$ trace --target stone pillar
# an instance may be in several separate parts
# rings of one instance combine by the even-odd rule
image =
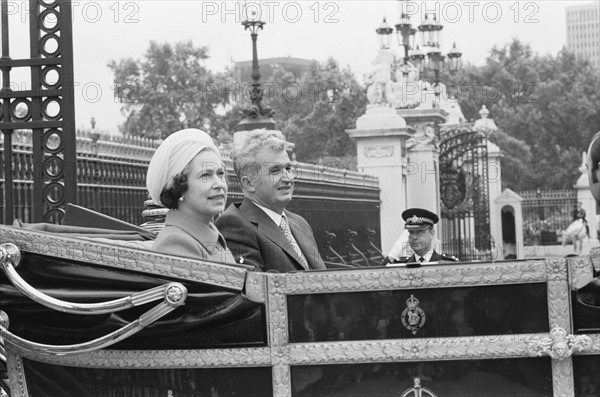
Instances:
[[[401,217],[402,211],[407,208],[406,170],[404,166],[406,162],[406,140],[411,137],[413,130],[407,126],[405,120],[390,107],[384,106],[368,105],[366,113],[358,119],[356,129],[345,131],[356,140],[357,148],[357,167],[359,171],[379,178],[381,205],[380,209],[381,237],[382,253],[387,254],[402,232],[404,223]]]
[[[427,209],[439,215],[440,215],[439,162],[439,153],[437,148],[433,142],[422,141],[420,144],[415,138],[411,138],[407,143],[407,157],[406,161],[407,177],[407,185],[410,187],[407,193],[407,204],[406,208],[417,207]],[[416,126],[419,130],[415,135],[427,128],[426,126]]]
[[[444,123],[447,119],[448,113],[442,109],[436,108],[418,108],[414,109],[401,109],[397,111],[414,130],[413,136],[406,142],[407,152],[406,164],[407,184],[407,204],[405,208],[416,207],[423,208],[436,213],[441,219],[441,208],[438,139],[437,129],[439,124]],[[436,234],[439,241],[443,241],[442,228],[436,227]]]
[[[589,227],[591,240],[595,242],[597,238],[598,223],[597,220],[597,204],[591,192],[585,163],[587,154],[584,152],[582,156],[582,165],[578,168],[581,174],[576,183],[573,187],[577,190],[577,200],[582,203],[582,207],[586,213],[586,218]]]
[[[500,260],[505,259],[507,255],[514,254],[517,259],[525,259],[526,253],[530,254],[524,246],[523,227],[522,198],[510,189],[505,189],[494,201],[494,211],[492,212],[490,207],[490,218],[494,217],[500,221],[490,225],[490,231],[494,239],[494,245],[492,248],[492,256],[493,260]],[[515,243],[505,244],[503,237],[503,231],[502,216],[503,212],[513,213],[514,219]]]
[[[490,233],[495,245],[497,246],[502,245],[502,208],[497,208],[497,199],[503,194],[502,190],[501,175],[501,151],[498,146],[488,140],[487,143],[488,165],[488,194],[490,225]],[[497,258],[493,253],[493,258]],[[522,225],[520,226],[522,230]]]

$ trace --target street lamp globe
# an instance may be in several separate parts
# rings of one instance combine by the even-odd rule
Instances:
[[[382,22],[376,30],[380,50],[381,49],[390,49],[391,45],[391,38],[393,31],[393,29],[389,23],[387,23],[385,16]]]
[[[411,51],[410,58],[411,62],[420,73],[424,72],[425,66],[425,60],[426,56],[423,52],[417,45],[415,49]]]
[[[440,41],[441,31],[443,27],[436,19],[435,13],[430,14],[426,13],[423,23],[419,25],[418,29],[421,35],[421,42],[423,46],[436,47],[440,48]]]
[[[413,28],[409,18],[406,14],[402,14],[400,19],[395,26],[399,45],[411,48],[413,39],[416,32],[416,29]]]
[[[432,71],[437,72],[441,71],[443,68],[445,56],[441,52],[440,48],[436,46],[433,46],[428,49],[427,54],[427,65],[428,69]]]
[[[452,48],[447,55],[447,56],[449,60],[449,68],[450,72],[455,72],[459,70],[462,66],[462,54],[456,47],[456,43],[454,43]]]

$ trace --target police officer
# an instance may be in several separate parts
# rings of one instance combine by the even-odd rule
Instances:
[[[417,208],[411,208],[406,210],[401,214],[405,222],[405,229],[409,232],[408,242],[414,253],[410,256],[405,256],[401,257],[397,260],[388,256],[385,259],[383,265],[390,263],[412,263],[435,262],[455,262],[459,260],[455,256],[437,253],[432,245],[435,237],[434,226],[439,221],[439,217],[434,213],[425,209]]]

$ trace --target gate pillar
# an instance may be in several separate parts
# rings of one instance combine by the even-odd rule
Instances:
[[[441,215],[440,199],[439,168],[439,152],[438,148],[439,138],[438,128],[440,124],[446,122],[448,115],[447,111],[437,108],[427,109],[417,108],[415,109],[399,109],[398,114],[405,118],[408,125],[414,129],[414,134],[407,142],[407,185],[409,186],[407,198],[407,207],[418,207],[427,209]],[[437,236],[441,239],[441,230],[437,230]]]
[[[590,190],[589,181],[587,174],[586,159],[587,154],[584,152],[582,156],[582,163],[578,170],[582,173],[573,187],[577,190],[577,201],[582,202],[582,207],[586,213],[586,218],[589,228],[591,241],[596,240],[599,236],[597,235],[600,228],[597,217],[597,203]]]
[[[503,214],[502,205],[497,204],[497,199],[503,196],[501,178],[501,159],[502,155],[498,146],[487,139],[488,167],[488,181],[490,224],[490,232],[493,242],[496,247],[501,247],[504,240],[502,232],[505,228],[503,224]],[[503,259],[506,255],[498,256],[503,253],[501,249],[499,252],[492,252],[492,259]],[[522,236],[522,223],[516,223],[521,229]],[[521,237],[521,252],[523,247]],[[522,211],[520,208],[521,218],[522,220]],[[492,250],[496,249],[492,246]]]
[[[366,113],[357,120],[356,129],[345,131],[356,140],[357,148],[357,171],[378,177],[381,190],[380,196],[381,200],[380,210],[381,240],[382,253],[389,252],[402,231],[404,223],[401,216],[402,211],[407,208],[406,186],[407,182],[406,166],[406,142],[414,130],[406,125],[406,121],[390,106],[368,105]]]

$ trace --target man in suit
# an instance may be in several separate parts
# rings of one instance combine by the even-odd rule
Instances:
[[[407,263],[418,264],[426,262],[455,262],[459,260],[456,257],[436,252],[433,245],[435,236],[434,225],[439,221],[439,217],[434,213],[425,209],[417,208],[411,208],[406,210],[402,213],[402,217],[405,222],[405,228],[408,232],[408,243],[413,252],[412,256],[404,256],[397,259],[389,256],[384,259],[383,265],[390,263]]]
[[[244,195],[244,201],[230,205],[215,223],[217,227],[224,237],[237,262],[254,266],[259,270],[285,272],[300,270],[325,269],[311,228],[304,218],[285,209],[292,199],[296,166],[290,159],[286,150],[290,145],[280,131],[260,129],[251,131],[236,145],[233,152],[234,168]]]
[[[586,166],[588,171],[588,178],[591,192],[597,203],[600,205],[600,130],[593,137],[587,152]],[[600,292],[600,266],[594,265],[594,280],[589,284],[593,285],[593,289],[596,293]],[[600,229],[598,233],[600,237]],[[599,230],[600,226],[598,226]]]
[[[592,194],[599,205],[600,203],[600,132],[597,132],[593,138],[588,149],[587,155],[586,164],[588,171],[588,175],[589,183]]]

